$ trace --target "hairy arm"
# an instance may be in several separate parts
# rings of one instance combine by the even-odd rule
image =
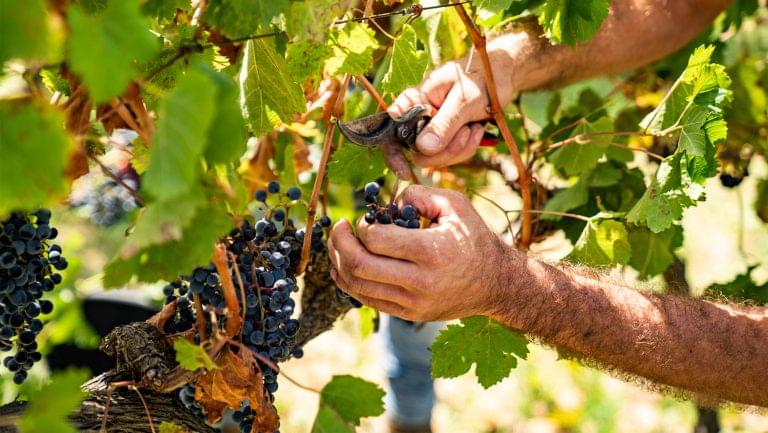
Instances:
[[[488,229],[467,198],[456,192],[411,185],[400,195],[400,202],[415,205],[421,215],[434,222],[427,229],[411,230],[390,225],[358,223],[356,234],[349,223],[342,221],[333,228],[328,245],[333,266],[332,277],[341,288],[367,305],[396,316],[417,321],[447,320],[475,315],[487,315],[509,326],[535,336],[573,355],[665,385],[689,391],[705,402],[727,401],[768,407],[768,308],[740,307],[688,298],[639,292],[621,283],[612,282],[578,269],[560,269],[533,259],[505,244]]]
[[[508,104],[517,92],[557,86],[594,76],[622,71],[643,65],[681,48],[698,34],[729,4],[731,0],[613,0],[610,13],[593,39],[574,48],[563,45],[552,45],[541,35],[539,26],[522,26],[522,31],[513,31],[489,42],[487,48],[497,86],[497,91],[502,104]],[[435,70],[417,87],[405,90],[389,108],[390,115],[400,116],[415,104],[426,104],[438,109],[430,124],[422,131],[415,142],[420,153],[414,155],[414,162],[419,166],[430,167],[451,165],[467,159],[474,153],[483,135],[482,126],[473,123],[487,118],[488,98],[486,92],[483,72],[477,59],[467,68],[468,58],[450,62]]]
[[[508,286],[498,288],[502,294],[487,314],[500,322],[540,337],[546,342],[574,354],[662,384],[686,390],[706,400],[724,400],[768,407],[768,309],[730,306],[691,298],[645,293],[574,270],[560,269],[523,256],[513,249],[509,249],[507,262],[498,281],[513,281]]]

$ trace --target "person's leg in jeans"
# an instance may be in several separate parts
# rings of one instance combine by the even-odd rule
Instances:
[[[386,404],[393,433],[408,432],[421,433],[430,431],[431,414],[435,401],[434,385],[431,375],[431,355],[429,348],[439,331],[444,325],[440,322],[436,322],[413,325],[401,319],[387,316],[382,334],[385,344],[385,367],[389,382]]]

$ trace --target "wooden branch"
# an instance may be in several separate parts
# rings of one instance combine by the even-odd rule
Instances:
[[[216,268],[220,278],[224,298],[229,313],[227,317],[226,330],[227,337],[235,337],[239,335],[241,331],[243,322],[239,312],[238,296],[231,275],[228,264],[226,246],[220,243],[216,247],[212,260]]]
[[[532,208],[532,198],[530,190],[530,175],[517,147],[516,142],[506,122],[505,115],[499,99],[491,64],[486,47],[486,38],[468,15],[461,3],[453,3],[472,39],[475,50],[482,61],[487,91],[491,105],[490,111],[507,145],[518,172],[518,181],[525,211],[522,216],[520,240],[517,246],[523,251],[527,250],[531,242],[532,236],[532,216],[529,212]]]
[[[362,85],[371,96],[375,100],[378,105],[380,110],[387,111],[388,105],[381,96],[370,81],[363,75],[359,75],[355,77],[355,78],[358,83]]]
[[[303,273],[308,263],[311,250],[312,232],[312,227],[314,223],[318,201],[325,175],[327,166],[333,146],[333,138],[336,126],[336,123],[330,120],[336,117],[340,110],[344,97],[346,89],[349,85],[351,78],[351,74],[346,74],[343,81],[336,98],[333,109],[329,112],[329,116],[323,144],[323,151],[308,208],[305,234],[302,249],[301,262],[298,270],[298,274]]]
[[[86,152],[87,157],[99,165],[103,173],[116,183],[127,190],[128,193],[133,197],[136,202],[138,206],[143,206],[143,200],[138,192],[128,185],[118,176],[114,173],[96,156]]]

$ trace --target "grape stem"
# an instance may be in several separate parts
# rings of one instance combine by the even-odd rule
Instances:
[[[463,6],[463,2],[454,2],[452,3],[469,33],[473,42],[474,49],[481,59],[483,68],[487,92],[490,102],[490,113],[493,117],[507,145],[518,172],[518,181],[523,202],[523,210],[518,248],[523,251],[527,250],[531,242],[532,236],[532,216],[530,211],[532,207],[532,198],[530,188],[531,180],[530,175],[523,161],[514,138],[507,124],[504,112],[499,99],[491,64],[486,47],[486,38],[467,13]]]
[[[388,109],[388,105],[381,96],[370,81],[363,75],[359,75],[355,77],[355,78],[358,83],[367,91],[376,102],[380,110],[385,111]]]
[[[231,338],[239,335],[242,329],[243,320],[238,313],[240,308],[238,302],[237,293],[233,283],[227,260],[227,250],[225,244],[217,243],[215,251],[212,260],[219,275],[226,306],[230,313],[226,325],[226,333],[227,337]]]
[[[127,190],[127,191],[135,200],[137,205],[141,207],[144,203],[142,198],[138,192],[127,184],[108,167],[96,156],[86,152],[87,157],[99,165],[103,173],[116,183]]]

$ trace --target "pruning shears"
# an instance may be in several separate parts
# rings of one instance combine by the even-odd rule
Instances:
[[[393,118],[386,112],[381,112],[368,116],[346,122],[339,122],[338,126],[343,135],[353,143],[363,147],[374,148],[384,145],[396,144],[414,151],[416,138],[432,118],[431,110],[425,105],[416,105],[410,109],[402,116],[398,118]],[[486,132],[479,146],[493,147],[499,142],[498,137]]]

